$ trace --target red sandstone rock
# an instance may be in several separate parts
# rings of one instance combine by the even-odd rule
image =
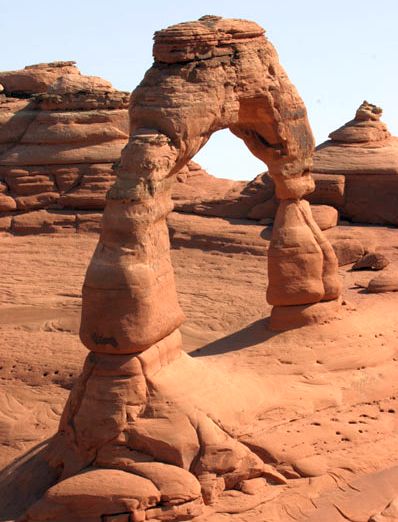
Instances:
[[[273,238],[268,254],[269,285],[267,291],[267,301],[274,306],[289,305],[300,305],[318,302],[323,298],[324,290],[322,279],[322,270],[323,262],[321,250],[305,220],[301,206],[305,203],[286,200],[281,203],[274,223]],[[296,264],[296,259],[301,260]]]
[[[3,86],[4,90],[8,95],[17,94],[30,94],[52,92],[63,94],[66,92],[84,90],[113,90],[112,85],[101,78],[82,76],[80,72],[73,61],[55,62],[26,66],[23,70],[0,72],[0,81]]]
[[[365,108],[369,108],[368,114],[373,114],[372,109],[379,111],[375,120],[372,116],[359,118],[357,117],[329,135],[332,140],[319,146],[314,157],[314,172],[333,174],[354,175],[368,174],[372,175],[383,174],[398,174],[398,159],[396,139],[392,137],[386,128],[385,124],[380,121],[381,109],[364,102],[357,112],[366,112]]]
[[[0,193],[0,212],[8,212],[16,209],[17,208],[17,204],[15,200],[11,197],[3,193]]]
[[[105,194],[114,179],[112,164],[119,157],[128,135],[127,94],[116,91],[109,83],[99,78],[83,76],[71,61],[27,67],[22,71],[0,73],[7,95],[0,98],[0,183],[8,192],[0,197],[0,212],[15,210],[23,211],[52,208],[101,209],[105,206]],[[17,96],[23,96],[28,99],[12,98],[13,93]]]
[[[311,213],[308,202],[297,202],[288,200],[281,202],[274,224],[272,239],[268,254],[269,284],[267,291],[267,301],[276,306],[312,304],[324,300],[336,299],[340,292],[340,285],[336,274],[337,268],[337,259],[331,247],[323,237],[321,231],[311,219]]]
[[[17,209],[21,211],[61,207],[67,209],[103,209],[105,205],[105,194],[115,179],[112,164],[118,157],[128,138],[128,118],[125,94],[115,91],[109,83],[98,78],[82,76],[72,61],[28,67],[22,71],[0,73],[7,79],[8,93],[35,95],[27,100],[3,96],[0,106],[0,148],[4,143],[4,151],[0,158],[0,189],[5,194],[0,196],[0,212],[7,212]],[[248,207],[236,201],[245,183],[219,179],[209,175],[197,164],[189,162],[186,168],[179,173],[173,196],[178,210],[215,215],[244,215]],[[36,95],[39,91],[47,94]],[[36,228],[32,222],[32,231]]]
[[[11,225],[11,232],[19,235],[30,234],[61,232],[75,232],[76,217],[73,213],[63,212],[55,212],[43,210],[39,210],[28,214],[20,214],[13,217]]]
[[[161,494],[152,481],[133,474],[118,470],[106,470],[91,469],[62,481],[51,487],[37,503],[33,505],[26,515],[20,519],[20,522],[64,522],[71,521],[98,522],[105,514],[132,513],[143,512],[147,509],[155,506],[160,502]]]
[[[11,228],[12,218],[11,216],[2,216],[4,217],[0,217],[0,231],[10,231]]]
[[[22,71],[2,73],[7,79],[10,88],[7,92],[23,93],[26,97],[44,89],[45,93],[22,100],[3,95],[0,107],[0,179],[7,183],[10,191],[6,196],[1,197],[0,212],[8,212],[17,209],[21,211],[50,208],[81,209],[104,209],[105,195],[115,177],[111,167],[127,140],[128,124],[125,95],[114,90],[109,83],[97,78],[82,76],[72,61],[28,67]],[[221,180],[209,175],[196,164],[190,162],[178,175],[178,181],[173,188],[173,197],[178,211],[232,218],[249,218],[259,220],[274,218],[277,206],[272,178],[266,173],[259,176],[249,183]],[[318,174],[315,177],[315,192],[305,197],[315,203],[340,205],[344,189],[344,178]]]
[[[360,229],[347,229],[344,227],[337,227],[334,229],[328,229],[325,233],[333,248],[338,259],[339,266],[343,266],[354,263],[366,255],[375,251],[377,246],[377,236],[363,233]]]
[[[251,209],[248,215],[250,219],[260,220],[269,219],[274,219],[278,208],[278,202],[276,198],[272,197],[266,201],[258,204]]]
[[[381,270],[388,266],[389,260],[383,255],[379,253],[375,252],[371,252],[366,254],[353,265],[352,270],[362,270],[366,269],[377,270]]]
[[[369,520],[369,522],[396,522],[398,519],[398,498],[394,498],[386,507],[383,511],[379,513],[372,516]]]
[[[340,239],[336,239],[331,241],[332,246],[336,254],[338,261],[339,266],[343,266],[354,263],[361,259],[364,255],[365,252],[363,244],[359,240],[352,238],[342,238]]]
[[[259,256],[266,256],[271,236],[271,231],[264,231],[264,227],[258,224],[248,220],[236,220],[234,219],[226,220],[219,218],[209,218],[193,215],[187,215],[175,212],[171,212],[167,219],[171,242],[174,248],[184,247],[195,248],[205,251],[216,251],[228,253],[250,253]]]
[[[246,183],[237,181],[217,178],[209,174],[196,163],[191,161],[177,174],[177,183],[174,184],[172,193],[174,204],[174,209],[177,211],[208,215],[233,217],[234,212],[238,214],[242,213],[238,200],[241,191],[246,185]],[[234,210],[236,206],[238,210]]]
[[[345,197],[345,177],[341,175],[341,176],[326,174],[312,173],[315,183],[315,189],[313,193],[309,194],[306,198],[311,204],[319,204],[332,206],[336,208],[340,208],[344,205]]]
[[[207,374],[181,350],[181,335],[178,329],[184,319],[177,298],[166,219],[172,208],[171,188],[177,174],[204,144],[215,129],[228,127],[245,141],[250,150],[268,164],[279,203],[269,251],[269,302],[287,314],[286,328],[335,317],[328,308],[339,308],[340,283],[337,274],[337,258],[312,216],[309,203],[301,198],[315,189],[310,173],[313,140],[302,101],[279,64],[276,53],[260,27],[251,22],[204,16],[200,21],[173,26],[156,34],[154,48],[155,64],[132,95],[130,103],[130,137],[116,168],[116,182],[108,192],[100,238],[84,280],[80,338],[91,353],[87,356],[82,373],[73,388],[62,415],[58,432],[49,445],[46,457],[49,468],[58,474],[57,481],[27,513],[25,521],[53,520],[64,522],[68,509],[77,520],[126,513],[150,520],[189,520],[202,513],[204,500],[213,501],[224,490],[238,489],[245,480],[269,476],[269,467],[216,416],[207,411],[211,405],[187,398],[177,385],[179,378],[198,379]],[[321,307],[327,313],[305,315],[295,305]],[[169,488],[165,484],[158,463],[167,465]],[[155,377],[168,372],[173,386]],[[112,482],[110,499],[105,477]]]
[[[287,329],[287,324],[289,328],[300,328],[307,325],[314,324],[323,324],[340,317],[341,312],[340,305],[337,301],[330,301],[328,302],[318,303],[307,305],[285,306],[273,306],[269,324],[271,329],[277,331],[283,331]]]
[[[191,212],[197,214],[230,218],[247,218],[260,221],[269,218],[274,219],[278,205],[277,200],[274,195],[275,191],[274,183],[268,173],[261,174],[248,183],[219,179],[209,175],[193,162],[189,162],[187,171],[182,170],[177,177],[178,183],[173,186],[173,200],[175,204],[175,210],[183,212]],[[344,201],[344,177],[319,174],[314,175],[315,183],[315,191],[305,197],[312,203],[340,207]],[[314,217],[315,221],[320,217],[318,224],[322,230],[325,224],[328,229],[334,221],[331,215],[329,219],[322,218],[318,212]],[[337,212],[328,209],[329,214]]]
[[[141,139],[141,149],[149,148],[147,154],[156,154],[155,150],[151,153],[149,149],[155,146],[156,139],[162,140],[162,136],[153,132],[153,136],[144,137],[142,129],[150,127],[148,120],[156,118],[157,122],[157,129],[167,128],[167,135],[174,141],[178,142],[182,139],[181,128],[185,129],[184,139],[186,143],[181,145],[179,151],[174,151],[174,154],[180,153],[178,157],[171,158],[173,152],[170,148],[167,169],[163,177],[178,171],[183,164],[203,145],[207,125],[207,113],[200,110],[200,105],[192,106],[189,116],[181,111],[178,104],[173,101],[170,106],[175,107],[165,115],[159,108],[164,102],[163,97],[171,97],[178,99],[180,92],[186,94],[183,78],[173,77],[173,92],[169,94],[169,86],[161,98],[163,75],[165,78],[164,68],[152,70],[147,82],[140,85],[132,96],[131,113],[133,125],[130,143],[137,148]],[[293,145],[296,138],[292,137],[292,157],[288,168],[290,173],[281,174],[285,164],[274,156],[274,152],[269,147],[260,145],[257,138],[249,135],[248,128],[253,129],[249,132],[262,132],[257,122],[254,110],[250,104],[258,103],[253,99],[252,103],[247,100],[241,103],[241,116],[233,111],[220,115],[219,126],[230,126],[231,130],[244,139],[251,150],[270,165],[272,175],[277,183],[276,192],[278,196],[285,198],[301,196],[311,191],[314,186],[308,175],[301,176],[298,169],[303,160],[306,166],[308,162],[301,154],[299,145]],[[182,45],[181,51],[184,56],[186,42],[191,38],[190,28],[185,35],[186,26],[179,26],[175,29],[170,27],[165,33],[161,33],[159,42],[155,43],[155,56],[159,48],[160,55],[165,62],[174,62],[178,53],[173,46]],[[111,198],[122,198],[129,186],[128,177],[122,173],[128,169],[133,172],[139,169],[139,165],[120,165],[121,179]],[[212,103],[217,107],[220,103],[214,94],[209,93],[205,90],[196,94],[204,99],[203,107],[207,107]],[[210,38],[208,30],[201,34],[203,28],[210,19],[213,24],[213,17],[194,24],[202,36],[200,38]],[[211,78],[205,68],[200,74],[202,84],[215,81],[216,76]],[[272,142],[278,139],[278,131],[274,129],[274,136],[268,136],[272,128],[264,129],[267,140]],[[167,34],[172,39],[173,56],[166,58],[169,42]],[[303,152],[309,151],[312,140],[309,136],[305,139]],[[149,181],[152,186],[163,181],[161,177]],[[124,157],[127,158],[132,155],[127,146]],[[136,182],[132,180],[131,191],[142,190],[133,186]],[[227,30],[221,21],[219,31]],[[197,128],[198,124],[203,128],[200,135]],[[220,69],[217,69],[220,76],[226,73]],[[179,128],[175,127],[174,121],[179,121]],[[254,35],[259,28],[253,25]],[[281,168],[280,175],[273,171]],[[252,77],[251,81],[254,85],[257,80]],[[281,90],[281,101],[285,92]],[[163,45],[166,39],[168,43],[165,48]],[[195,85],[187,88],[196,89]],[[324,255],[321,248],[320,257]],[[229,96],[237,96],[227,92]],[[267,80],[273,82],[273,77]],[[93,286],[92,280],[88,286]],[[252,42],[256,42],[257,35]],[[156,168],[161,171],[162,166]],[[149,187],[150,192],[155,189]],[[308,215],[309,221],[313,219]],[[186,65],[188,68],[193,65]]]
[[[345,175],[345,202],[340,206],[342,215],[354,221],[381,224],[398,224],[398,138],[390,136],[385,124],[380,121],[381,109],[364,101],[358,110],[354,119],[330,134],[331,140],[318,146],[314,158],[314,172],[332,175]]]
[[[398,274],[395,272],[387,272],[378,275],[372,279],[370,281],[367,287],[367,291],[370,293],[375,293],[394,292],[398,291]]]
[[[390,467],[396,444],[395,433],[396,415],[388,410],[397,408],[396,387],[398,369],[394,363],[397,293],[367,294],[354,289],[352,283],[359,278],[367,282],[370,276],[344,269],[344,298],[347,302],[339,321],[319,326],[312,326],[272,336],[261,318],[270,313],[262,298],[266,283],[265,259],[258,256],[215,253],[183,248],[172,253],[180,302],[189,319],[183,328],[185,350],[189,347],[187,335],[191,329],[203,336],[200,345],[211,343],[191,363],[191,370],[184,364],[189,358],[181,357],[157,373],[154,388],[177,392],[188,402],[201,408],[214,406],[212,416],[242,441],[241,434],[262,438],[262,446],[249,446],[256,454],[286,474],[288,487],[275,486],[270,476],[242,481],[241,490],[217,494],[212,506],[205,506],[202,519],[210,522],[230,521],[234,518],[290,522],[301,512],[316,515],[323,498],[328,496],[332,504],[341,489],[354,492],[359,488],[353,482],[355,475],[369,476],[370,491],[386,492],[368,473]],[[94,248],[96,237],[88,236],[39,236],[33,237],[2,236],[1,258],[3,299],[0,316],[2,339],[0,408],[2,429],[0,435],[0,467],[17,457],[21,457],[0,474],[0,512],[6,520],[16,520],[24,505],[26,490],[33,494],[40,477],[31,473],[29,448],[41,442],[40,448],[47,447],[43,439],[53,435],[67,394],[79,371],[85,350],[77,340],[80,286],[90,251]],[[331,230],[328,234],[343,230],[356,236],[361,232],[376,236],[392,266],[396,268],[397,233],[393,228],[346,226]],[[324,456],[329,473],[310,480],[300,477],[292,467],[313,455]],[[383,504],[369,504],[363,512],[368,517],[384,510],[395,494],[388,489]],[[255,495],[243,494],[243,483],[267,480],[265,488]],[[215,220],[213,235],[222,219],[193,216],[209,225]],[[74,330],[66,330],[68,316],[73,311],[76,316]],[[246,236],[255,237],[259,225],[247,226]],[[240,383],[233,392],[228,386],[235,378]],[[301,472],[319,472],[320,468],[298,468]],[[398,483],[393,476],[389,476],[385,485]],[[286,464],[274,464],[275,455]],[[229,513],[238,509],[248,511],[233,515]],[[215,336],[223,337],[226,333],[230,335],[213,343]],[[210,476],[216,486],[223,481]],[[200,378],[194,379],[195,372],[201,368]],[[215,365],[219,371],[209,379]],[[133,451],[126,451],[131,463]],[[252,395],[242,399],[251,388]],[[325,518],[314,516],[317,522]]]
[[[88,212],[79,212],[76,216],[76,224],[78,232],[100,232],[101,226],[102,217],[102,213],[92,212],[86,211]]]
[[[315,222],[321,230],[326,230],[336,226],[338,221],[338,211],[333,207],[325,205],[311,205],[311,211],[313,218]]]
[[[258,127],[257,132],[271,132],[272,128],[264,130],[252,114],[246,92],[241,115],[221,111],[221,103],[207,87],[213,79],[224,74],[216,58],[215,69],[207,70],[206,61],[199,73],[199,86],[184,82],[185,68],[194,69],[198,64],[189,62],[191,47],[184,66],[185,24],[159,34],[162,61],[173,61],[179,56],[179,74],[171,77],[175,83],[172,93],[168,84],[170,80],[167,68],[154,68],[132,95],[130,110],[132,128],[129,142],[118,165],[116,182],[109,192],[100,241],[86,275],[83,292],[81,339],[90,350],[104,354],[141,353],[150,371],[158,371],[162,364],[157,351],[178,350],[177,330],[182,318],[176,297],[169,255],[165,218],[171,207],[170,189],[174,176],[204,142],[205,133],[210,134],[207,109],[212,102],[219,115],[219,126],[233,125],[236,133],[243,136],[249,147],[270,163],[270,171],[276,181],[276,193],[283,198],[301,197],[314,186],[311,179],[298,170],[308,164],[312,141],[310,134],[299,145],[289,125],[297,126],[297,119],[283,121],[275,113],[269,117],[286,126],[288,156],[279,159],[247,131],[247,127]],[[143,455],[191,470],[201,480],[201,476],[215,473],[223,477],[226,488],[236,487],[239,481],[262,475],[262,463],[257,457],[232,438],[206,416],[195,411],[183,412],[160,399],[140,418],[137,411],[143,411],[146,394],[141,392],[139,401],[133,400],[135,411],[124,437],[128,446]],[[312,218],[308,203],[282,202],[278,212],[282,221],[275,223],[273,242],[289,260],[290,268],[300,267],[302,261],[300,249],[303,244],[304,258],[311,244],[316,258],[308,258],[308,269],[302,272],[300,289],[293,281],[298,279],[296,270],[288,280],[278,280],[279,273],[286,273],[281,257],[270,260],[270,284],[279,287],[278,304],[287,305],[332,300],[338,296],[340,287],[336,278],[337,262],[335,255]],[[98,420],[88,425],[84,397],[83,411],[75,414],[72,398],[62,426],[67,437],[66,420],[71,414],[88,461],[91,454],[104,440],[115,439],[121,411],[106,407],[98,409]],[[213,24],[220,22],[219,31],[227,30],[229,21],[206,18],[197,23],[193,23],[187,34],[188,40],[194,27],[213,35]],[[188,110],[178,102],[180,95],[193,88],[197,96],[205,96],[204,113],[196,103]],[[290,209],[299,209],[297,217],[301,222],[304,235],[295,237],[295,222],[284,229],[283,220],[291,223]],[[96,425],[104,425],[107,410],[112,411],[114,420],[105,432],[97,433]],[[266,56],[268,43],[256,35],[248,48],[264,48]],[[282,103],[286,94],[297,96],[289,83],[279,86]],[[164,43],[170,36],[174,56],[169,55]],[[289,239],[299,243],[299,251],[291,252]],[[253,70],[252,85],[263,81]],[[279,67],[270,48],[268,52],[274,68]],[[310,133],[305,120],[300,123],[303,132]],[[88,408],[92,409],[95,396],[90,399],[86,394]],[[307,293],[311,276],[315,292]],[[150,130],[149,122],[157,120],[156,130]],[[239,90],[227,94],[239,100]],[[269,139],[278,140],[277,127]],[[174,45],[182,45],[181,56],[175,50]],[[166,115],[163,110],[164,103],[172,108]],[[279,230],[283,239],[279,246],[277,237]],[[239,32],[234,45],[241,45]],[[200,446],[200,458],[193,463]],[[174,103],[165,103],[170,95]],[[236,64],[230,63],[231,75]],[[155,57],[159,50],[155,42]],[[90,373],[88,359],[86,373]],[[162,135],[157,129],[166,129]]]

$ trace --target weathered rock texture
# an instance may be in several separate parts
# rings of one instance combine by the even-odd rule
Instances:
[[[177,391],[181,398],[207,412],[212,405],[215,409],[210,416],[228,432],[246,444],[286,477],[288,485],[273,486],[262,477],[242,482],[241,491],[227,490],[194,522],[298,522],[300,513],[311,514],[327,495],[337,513],[340,504],[335,497],[343,489],[358,496],[358,506],[370,500],[376,492],[385,495],[383,506],[368,505],[365,517],[352,516],[351,520],[367,520],[390,502],[395,494],[374,481],[371,474],[396,465],[398,395],[397,318],[398,292],[368,293],[364,291],[373,272],[352,272],[349,267],[339,269],[344,283],[344,303],[341,321],[273,334],[265,326],[271,308],[264,300],[267,272],[264,254],[270,241],[260,236],[263,226],[198,216],[172,213],[172,218],[188,224],[199,235],[207,228],[212,237],[213,250],[199,248],[172,248],[172,259],[177,283],[178,297],[187,319],[181,328],[184,351],[200,350],[188,358],[183,355],[151,378],[157,390]],[[28,451],[37,446],[43,455],[47,439],[55,433],[68,394],[81,370],[87,351],[78,339],[81,301],[81,286],[89,259],[97,240],[95,234],[22,236],[5,235],[1,238],[0,261],[2,268],[0,314],[1,343],[0,350],[0,468],[7,467],[0,472],[0,512],[4,520],[17,520],[26,505],[26,494],[32,503],[34,487],[42,479],[33,473]],[[346,226],[329,229],[327,235],[357,238],[361,235],[367,245],[377,238],[381,253],[391,260],[390,273],[398,270],[398,235],[392,227]],[[355,479],[366,474],[370,487],[360,495]],[[231,253],[229,246],[237,246],[259,247],[245,253]],[[398,480],[389,474],[386,483],[396,487]],[[260,489],[260,493],[248,495],[249,487]],[[41,471],[47,478],[49,471],[42,464]],[[221,233],[224,245],[217,242]],[[234,380],[239,386],[229,388]],[[251,389],[251,396],[241,399]],[[299,478],[321,474],[314,478]],[[327,520],[319,515],[315,520]]]
[[[198,371],[182,352],[179,327],[185,319],[177,299],[166,218],[172,207],[171,189],[177,175],[217,129],[228,128],[244,140],[250,150],[268,165],[279,203],[268,258],[269,283],[267,297],[276,312],[276,328],[282,313],[297,326],[318,315],[327,320],[330,301],[334,309],[340,290],[336,256],[313,219],[309,203],[301,199],[315,188],[309,171],[314,143],[303,103],[278,62],[275,50],[265,37],[263,29],[253,22],[206,17],[198,21],[176,25],[155,34],[154,64],[130,98],[130,138],[116,167],[117,180],[108,193],[100,238],[84,280],[80,339],[91,352],[70,396],[48,458],[49,467],[58,471],[58,480],[21,520],[60,522],[69,519],[91,521],[128,513],[132,520],[185,520],[195,517],[224,490],[241,489],[246,480],[266,476],[275,481],[284,480],[245,445],[234,438],[221,421],[178,393],[178,366],[187,373]],[[156,374],[169,371],[173,377],[173,390],[158,385]]]
[[[385,124],[379,120],[383,110],[365,101],[358,109],[354,119],[329,135],[330,139],[318,147],[314,156],[314,172],[329,176],[333,175],[337,177],[344,176],[345,180],[344,201],[337,205],[343,216],[355,222],[398,225],[398,138],[391,136]]]
[[[23,70],[0,73],[0,82],[5,86],[0,98],[0,229],[17,234],[97,230],[107,191],[114,181],[115,175],[112,168],[128,138],[127,94],[115,90],[110,83],[100,78],[81,75],[73,62],[55,62],[28,66]],[[179,172],[172,190],[172,195],[176,211],[230,218],[244,218],[257,220],[274,219],[277,208],[274,182],[268,173],[261,174],[249,183],[216,178],[205,171],[196,163],[189,161]],[[341,179],[317,174],[315,178],[315,191],[306,197],[313,203],[339,205],[343,189]],[[322,229],[330,227],[329,212],[317,210],[313,218]]]
[[[114,181],[115,173],[112,167],[128,139],[127,95],[114,89],[110,83],[100,78],[81,75],[73,61],[28,66],[23,70],[0,73],[0,83],[3,87],[0,96],[0,229],[17,234],[65,230],[94,230],[98,229],[99,213],[104,209],[106,193]],[[380,120],[381,109],[364,102],[358,110],[354,119],[330,135],[331,140],[319,146],[315,155],[314,174],[315,190],[303,196],[312,204],[333,206],[342,216],[354,221],[385,224],[398,224],[397,209],[398,138],[393,138]],[[269,173],[263,173],[249,183],[214,178],[192,161],[183,164],[178,160],[181,169],[172,188],[172,196],[177,211],[220,217],[251,219],[261,221],[275,218],[277,206],[274,180]],[[328,228],[335,222],[329,209],[317,209],[313,217],[322,230]],[[237,134],[248,133],[246,122],[231,123],[230,129]],[[243,110],[250,114],[252,102],[246,101]],[[245,140],[253,148],[254,136]]]
[[[73,62],[56,62],[26,67],[24,70],[0,73],[0,82],[4,87],[4,92],[0,96],[0,212],[8,216],[37,209],[81,209],[85,210],[102,209],[105,203],[105,194],[112,184],[113,178],[112,164],[119,156],[128,136],[128,121],[127,114],[128,94],[115,90],[110,83],[100,78],[81,75]]]
[[[172,191],[174,207],[177,212],[187,212],[200,215],[229,218],[248,219],[258,221],[266,219],[274,220],[278,205],[275,193],[275,183],[268,172],[262,173],[249,182],[237,181],[216,178],[210,175],[194,162],[190,161],[177,176],[178,183],[174,184]],[[343,201],[344,187],[344,178],[319,174],[314,177],[315,185],[314,191],[304,197],[312,204],[314,220],[322,230],[329,228],[336,225],[338,214],[335,208],[339,207]]]
[[[120,157],[121,150],[128,140],[128,114],[126,93],[116,91],[110,83],[100,78],[81,75],[73,62],[56,62],[29,66],[22,70],[0,73],[0,80],[4,86],[0,99],[0,230],[21,234],[98,230],[107,192],[116,177],[111,165]],[[261,174],[249,183],[216,178],[205,171],[196,163],[189,161],[178,174],[172,192],[176,211],[231,218],[245,218],[259,220],[275,217],[277,206],[274,183],[268,173]],[[334,191],[329,189],[330,197],[325,192],[325,179],[316,179],[316,191],[310,196],[313,203],[335,204]],[[314,219],[322,227],[326,220],[317,212]]]

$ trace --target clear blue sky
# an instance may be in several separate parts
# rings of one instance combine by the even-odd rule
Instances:
[[[58,60],[76,60],[82,73],[101,76],[111,81],[119,89],[132,91],[151,64],[152,35],[154,31],[178,22],[196,19],[205,14],[212,14],[227,17],[252,19],[264,27],[268,36],[278,50],[281,62],[306,103],[312,127],[318,143],[324,141],[330,132],[352,118],[357,107],[364,99],[384,107],[383,119],[394,134],[398,135],[398,0],[228,0],[200,0],[192,3],[188,0],[70,0],[59,2],[55,0],[0,0],[0,31],[2,42],[0,70],[18,69],[28,64]],[[250,156],[243,145],[227,131],[215,134],[196,159],[218,177],[251,178],[264,168],[262,164]]]

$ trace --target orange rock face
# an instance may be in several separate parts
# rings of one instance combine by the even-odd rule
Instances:
[[[98,229],[96,211],[104,210],[106,193],[114,180],[113,162],[117,160],[128,138],[127,95],[114,90],[110,83],[97,77],[82,76],[73,62],[54,62],[27,67],[20,71],[1,72],[0,77],[4,85],[0,101],[0,214],[2,218],[2,228],[16,234],[59,231],[66,227],[50,224],[63,221],[66,213],[75,212],[74,228],[78,230]],[[274,219],[277,207],[274,182],[268,173],[262,174],[249,183],[218,179],[206,173],[199,165],[189,161],[181,170],[172,189],[172,195],[177,211],[232,218]],[[314,193],[306,196],[313,203],[338,204],[341,198],[341,182],[317,174]],[[321,226],[326,219],[317,212],[315,220]],[[77,211],[87,212],[81,227]],[[30,213],[24,218],[19,217],[21,213]]]
[[[45,63],[35,65],[27,66],[22,70],[2,72],[0,73],[1,83],[6,94],[10,96],[17,95],[31,95],[37,93],[53,92],[59,94],[68,92],[85,91],[110,91],[114,90],[110,83],[98,77],[94,77],[82,76],[80,72],[76,67],[73,61],[63,61],[59,62]]]

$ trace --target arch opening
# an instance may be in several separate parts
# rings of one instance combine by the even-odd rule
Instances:
[[[254,156],[247,147],[243,140],[239,138],[226,128],[215,132],[211,135],[208,141],[194,157],[194,161],[198,163],[210,174],[218,178],[228,179],[236,181],[249,181],[253,179],[258,175],[268,170],[267,165],[262,161]]]

